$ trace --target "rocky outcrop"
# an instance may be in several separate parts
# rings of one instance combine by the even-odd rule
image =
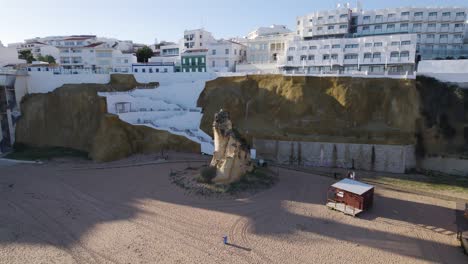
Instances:
[[[183,137],[145,127],[133,126],[122,121],[116,116],[107,114],[106,99],[98,96],[98,92],[111,91],[126,91],[145,85],[137,83],[132,75],[112,75],[110,83],[105,85],[97,84],[81,84],[65,85],[47,94],[34,94],[24,97],[21,104],[22,115],[16,126],[16,142],[35,147],[64,147],[87,152],[92,159],[99,162],[121,159],[136,153],[155,153],[165,150],[196,152],[200,151],[199,145]],[[158,86],[155,82],[152,87]]]
[[[217,172],[215,179],[213,181],[216,183],[229,184],[238,181],[248,172],[252,171],[253,167],[250,157],[250,150],[246,142],[237,135],[233,129],[231,121],[228,112],[222,110],[215,114],[215,119],[213,123],[213,129],[215,149],[212,161],[211,162],[211,166],[216,168]]]

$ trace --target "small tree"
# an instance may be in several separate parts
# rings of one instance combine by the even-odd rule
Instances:
[[[153,52],[151,48],[147,46],[145,46],[137,50],[136,54],[137,58],[137,61],[141,63],[147,63],[149,59],[153,56]]]
[[[39,61],[46,62],[50,64],[55,64],[56,62],[55,58],[54,57],[50,55],[42,56],[41,55],[37,57],[38,62]]]
[[[19,52],[19,57],[17,58],[22,59],[27,61],[27,63],[31,63],[35,60],[31,52],[31,50],[23,50]]]

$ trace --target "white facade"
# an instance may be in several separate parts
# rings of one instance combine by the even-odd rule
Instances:
[[[288,29],[285,25],[273,25],[269,27],[260,27],[253,31],[249,33],[246,37],[246,39],[252,40],[257,38],[259,37],[272,35],[285,34],[291,33],[292,31]]]
[[[371,35],[405,33],[413,33],[418,35],[418,50],[422,57],[422,59],[441,58],[451,57],[456,58],[463,56],[468,56],[468,46],[464,44],[467,40],[467,20],[468,8],[444,7],[430,7],[426,8],[398,8],[364,11],[358,14],[357,19],[357,30],[356,34],[360,36]]]
[[[18,53],[16,49],[17,48],[5,47],[2,45],[0,45],[0,68],[6,65],[11,64],[16,64],[25,63],[25,61],[23,60],[18,59]]]
[[[207,48],[210,42],[211,43],[215,41],[215,40],[211,33],[203,29],[197,29],[193,30],[188,30],[184,31],[184,51],[198,50],[203,49],[207,49]]]
[[[416,54],[416,34],[401,34],[403,35],[379,36],[374,36],[358,38],[327,39],[295,41],[290,43],[284,68],[305,73],[349,72],[362,71],[381,74],[387,72],[410,72],[414,71],[414,67]]]
[[[141,73],[144,74],[168,73],[174,73],[175,71],[174,63],[139,63],[137,64],[133,64],[132,67],[132,72],[135,74]]]
[[[336,9],[325,11],[316,12],[303,16],[298,17],[296,21],[297,25],[297,35],[304,39],[309,39],[326,36],[343,36],[349,33],[351,26],[352,14],[352,10],[348,7],[337,7]]]
[[[208,47],[207,62],[207,67],[208,71],[217,72],[232,72],[236,71],[236,65],[241,63],[245,60],[246,54],[246,47],[239,43],[233,41],[225,40],[220,40],[210,43]]]

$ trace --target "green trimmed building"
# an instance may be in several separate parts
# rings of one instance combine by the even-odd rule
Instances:
[[[187,51],[182,54],[181,57],[182,62],[181,65],[182,72],[206,72],[207,68],[206,64],[206,60],[207,50],[196,50],[192,51]]]

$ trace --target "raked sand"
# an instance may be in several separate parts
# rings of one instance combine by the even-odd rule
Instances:
[[[327,189],[334,180],[304,173],[279,170],[280,180],[276,187],[245,198],[216,200],[189,195],[171,183],[168,176],[171,170],[187,168],[187,163],[178,163],[106,169],[73,169],[89,167],[93,164],[70,162],[60,163],[54,162],[41,165],[24,164],[0,168],[0,263],[262,263],[468,263],[468,258],[462,252],[456,239],[455,203],[432,198],[386,190],[377,189],[374,208],[357,219],[329,210],[325,206]],[[223,245],[222,238],[226,234],[231,245]]]

